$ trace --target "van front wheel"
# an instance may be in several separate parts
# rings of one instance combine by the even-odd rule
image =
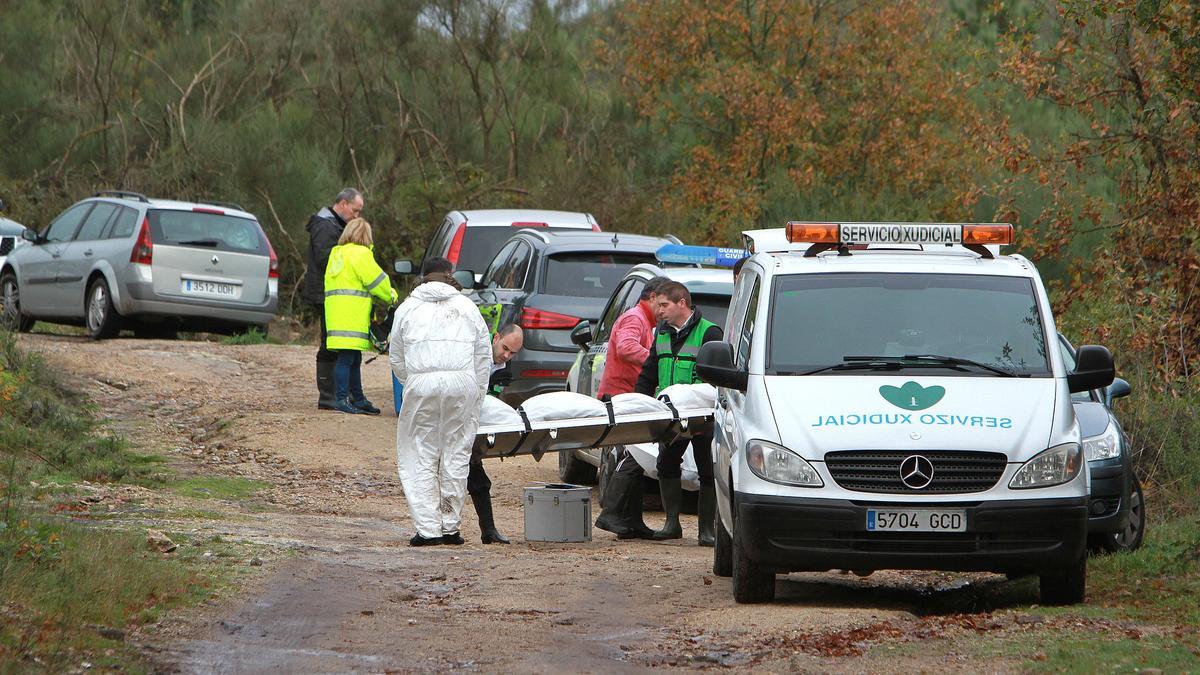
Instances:
[[[752,561],[746,554],[743,534],[744,528],[736,527],[732,539],[732,582],[734,598],[737,603],[760,603],[773,601],[775,593],[775,574]]]
[[[1078,562],[1062,570],[1039,576],[1041,603],[1047,605],[1068,605],[1080,603],[1084,600],[1086,584],[1086,571],[1087,557],[1085,553]]]
[[[721,577],[730,577],[732,573],[733,557],[732,546],[732,540],[723,523],[718,512],[715,516],[715,538],[712,570],[715,575]]]

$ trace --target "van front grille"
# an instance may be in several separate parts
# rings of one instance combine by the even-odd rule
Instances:
[[[995,485],[1004,473],[1007,460],[1006,456],[1000,453],[973,451],[942,451],[857,450],[826,453],[825,461],[830,474],[840,487],[850,490],[873,493],[930,494],[966,493],[986,491]],[[915,456],[924,457],[932,466],[932,480],[923,487],[911,487],[921,484],[921,480],[910,480],[907,485],[901,476],[901,466],[905,460]]]

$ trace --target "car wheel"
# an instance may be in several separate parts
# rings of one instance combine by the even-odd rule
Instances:
[[[594,485],[597,481],[597,473],[596,468],[576,457],[573,450],[559,451],[559,477],[562,482],[579,485]]]
[[[86,326],[90,337],[95,340],[110,338],[116,336],[120,329],[120,317],[112,303],[111,295],[107,282],[102,278],[98,278],[89,286],[86,298]]]
[[[1144,538],[1145,522],[1145,510],[1142,489],[1140,482],[1135,474],[1133,478],[1133,489],[1130,495],[1130,509],[1128,525],[1122,530],[1104,534],[1101,540],[1101,546],[1106,552],[1113,553],[1136,550],[1141,546]]]
[[[1067,605],[1080,603],[1085,598],[1087,557],[1085,553],[1078,562],[1062,570],[1039,575],[1041,603],[1047,605]]]
[[[36,320],[21,313],[19,287],[15,274],[8,272],[0,280],[0,324],[7,329],[24,333],[30,331]]]
[[[600,465],[597,470],[597,482],[600,505],[604,509],[607,505],[607,489],[612,475],[615,470],[617,461],[616,457],[619,451],[619,446],[601,449],[601,460]]]
[[[712,570],[715,575],[721,577],[730,577],[733,573],[733,545],[732,538],[725,528],[718,512],[715,518],[715,541],[713,555],[713,565]]]
[[[731,574],[734,599],[738,603],[759,603],[772,601],[775,594],[775,574],[752,561],[746,553],[746,544],[743,537],[744,528],[737,527],[732,538]]]

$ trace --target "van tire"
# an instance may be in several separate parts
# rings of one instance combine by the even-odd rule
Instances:
[[[731,574],[734,599],[738,603],[761,603],[773,601],[775,593],[775,574],[752,561],[746,554],[742,533],[744,528],[736,527],[732,539],[732,556]]]
[[[1064,569],[1039,576],[1041,602],[1045,605],[1068,605],[1080,603],[1084,600],[1086,585],[1086,571],[1087,557],[1085,553],[1079,561]]]
[[[732,539],[723,524],[719,512],[715,516],[715,540],[713,554],[713,563],[712,570],[713,574],[719,577],[731,577],[733,572],[732,568],[733,564]]]
[[[120,324],[121,318],[113,304],[109,286],[103,277],[98,277],[89,285],[85,299],[85,323],[89,336],[93,341],[115,337],[120,331]]]

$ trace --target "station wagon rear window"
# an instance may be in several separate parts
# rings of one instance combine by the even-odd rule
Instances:
[[[542,293],[556,295],[596,298],[608,298],[632,266],[642,263],[652,263],[656,260],[653,254],[610,253],[563,253],[550,255],[546,262]]]
[[[148,214],[153,242],[156,244],[245,253],[268,254],[266,241],[257,222],[250,219],[214,213],[173,210],[150,210]]]
[[[1032,280],[1020,277],[970,275],[882,273],[841,273],[833,274],[799,274],[776,277],[771,305],[768,368],[771,373],[804,373],[844,363],[847,356],[899,358],[910,355],[937,355],[973,361],[1024,376],[1049,376],[1046,340]],[[893,375],[910,377],[916,365],[887,370],[827,370],[821,374]],[[938,375],[990,375],[981,368],[947,369]]]

